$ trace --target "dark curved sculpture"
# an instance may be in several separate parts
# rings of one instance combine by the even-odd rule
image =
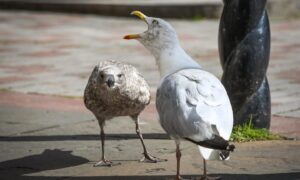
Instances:
[[[269,60],[270,48],[270,32],[268,16],[265,8],[266,4],[266,0],[224,0],[224,8],[223,10],[219,28],[219,50],[222,67],[224,71],[222,78],[222,82],[226,89],[230,98],[233,108],[235,125],[245,123],[251,120],[255,127],[260,128],[270,128],[270,94],[268,82],[266,75]]]

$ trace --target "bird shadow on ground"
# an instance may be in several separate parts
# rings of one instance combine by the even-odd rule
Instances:
[[[53,176],[49,177],[45,176],[20,176],[12,179],[29,180],[56,180],[60,179],[69,180],[125,180],[123,179],[130,180],[173,180],[175,179],[175,175],[167,175],[157,176],[153,175],[155,176],[95,176],[73,177],[67,176],[57,177]],[[223,180],[286,180],[299,180],[300,176],[300,172],[296,172],[294,173],[289,173],[267,174],[262,174],[258,175],[248,174],[215,174],[211,176],[221,176]],[[195,180],[201,176],[198,175],[187,175],[181,177],[192,180]]]
[[[78,176],[74,177],[70,176],[30,176],[31,173],[35,173],[48,170],[53,170],[65,168],[80,165],[85,163],[89,163],[89,160],[85,158],[73,155],[72,156],[72,151],[64,151],[57,149],[51,150],[46,148],[42,153],[11,160],[0,162],[0,168],[1,180],[12,180],[10,179],[19,180],[17,179],[23,180],[27,179],[34,180],[56,180],[60,179],[81,180],[124,180],[122,179],[131,180],[173,180],[175,176],[173,175],[157,175],[135,176]],[[223,180],[280,180],[284,179],[293,180],[300,180],[300,172],[294,172],[292,173],[261,174],[258,175],[254,174],[209,174],[215,176],[221,176]],[[200,176],[198,175],[183,175],[184,178],[187,178],[192,180]]]
[[[300,172],[295,172],[297,173],[288,173],[268,174],[253,175],[249,174],[215,174],[211,176],[221,176],[223,180],[281,180],[285,179],[290,180],[299,180],[300,176]],[[153,175],[155,176],[115,176],[95,177],[73,177],[69,179],[77,180],[81,180],[85,179],[90,180],[97,180],[125,180],[123,179],[130,180],[173,180],[175,179],[175,175],[169,175],[157,176]],[[184,176],[184,175],[181,177],[193,180],[199,179],[200,175],[188,175]]]
[[[268,174],[262,174],[258,175],[248,174],[215,174],[211,176],[221,176],[223,180],[286,180],[299,180],[300,176],[300,172],[296,172],[294,173],[288,173]],[[109,176],[81,177],[70,177],[65,179],[78,180],[125,180],[123,179],[130,180],[173,180],[175,179],[175,175],[165,175],[157,176],[153,175],[155,176]],[[187,179],[194,180],[199,179],[200,175],[188,175],[184,176],[184,174],[182,177]]]
[[[1,179],[22,179],[27,177],[28,180],[36,177],[24,176],[22,175],[39,172],[47,170],[52,170],[70,167],[75,166],[89,162],[89,160],[85,158],[77,156],[71,154],[73,151],[64,151],[57,149],[52,150],[46,149],[40,154],[32,155],[16,159],[0,162],[0,169]]]
[[[100,138],[100,134],[87,134],[89,135],[84,134],[82,135],[56,135],[36,136],[0,136],[0,141],[7,141],[5,142],[14,141],[70,141],[74,140],[78,141],[99,140]],[[124,134],[117,133],[119,134],[106,134],[105,137],[106,140],[120,140],[135,139],[139,139],[139,137],[135,134],[129,134],[123,133]],[[143,136],[144,139],[170,139],[168,135],[163,133],[144,133]]]

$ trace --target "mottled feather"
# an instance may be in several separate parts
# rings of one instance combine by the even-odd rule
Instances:
[[[131,65],[115,61],[101,61],[99,65],[95,66],[93,71],[90,77],[84,93],[84,102],[86,107],[93,112],[98,119],[109,119],[113,117],[120,116],[135,116],[139,114],[145,107],[150,101],[150,94],[149,87],[142,75],[138,72],[136,68]],[[106,88],[101,88],[98,81],[99,75],[102,69],[108,68],[106,67],[111,67],[118,68],[122,73],[124,75],[124,79],[121,85],[117,87],[113,90],[108,91]]]

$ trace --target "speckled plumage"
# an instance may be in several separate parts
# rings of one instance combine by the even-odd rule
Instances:
[[[145,80],[137,70],[136,68],[130,65],[115,61],[101,61],[94,69],[90,77],[84,93],[84,102],[86,107],[95,114],[99,121],[110,119],[117,116],[135,116],[140,114],[140,113],[150,101],[150,94],[149,87]],[[99,72],[104,68],[109,66],[113,66],[119,68],[125,77],[122,83],[112,91],[108,91],[106,88],[99,86],[97,80],[99,77]]]
[[[130,116],[134,121],[136,125],[136,132],[142,144],[144,157],[141,161],[158,162],[158,159],[150,155],[147,150],[139,127],[139,115],[150,102],[150,94],[149,87],[145,80],[137,70],[136,68],[130,65],[115,61],[101,61],[94,69],[91,74],[84,92],[84,101],[85,105],[96,117],[99,123],[102,147],[102,155],[101,160],[94,166],[111,166],[112,162],[106,159],[104,155],[104,144],[105,140],[104,125],[105,121],[118,116]]]

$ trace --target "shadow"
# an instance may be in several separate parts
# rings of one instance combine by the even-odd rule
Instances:
[[[40,154],[28,156],[22,158],[16,159],[0,162],[0,169],[1,179],[5,178],[10,179],[14,179],[18,178],[19,179],[24,175],[30,173],[34,173],[47,170],[52,170],[70,167],[82,164],[89,162],[89,160],[81,157],[72,155],[72,151],[64,151],[56,149],[52,150],[46,149]],[[30,179],[32,178],[31,176]]]
[[[122,179],[131,180],[173,180],[176,175],[159,175],[151,174],[140,176],[79,176],[75,177],[71,176],[32,176],[29,174],[43,171],[50,170],[60,169],[79,165],[90,162],[89,160],[81,157],[72,155],[72,151],[64,151],[56,149],[52,150],[46,149],[40,154],[33,155],[11,160],[0,162],[0,179],[3,180],[28,180],[93,180],[124,180]],[[223,180],[286,180],[300,180],[300,172],[293,172],[291,173],[262,174],[209,174],[212,176],[221,176]],[[201,175],[183,175],[184,178],[187,178],[193,180]]]
[[[300,175],[300,171],[296,173],[288,173],[268,174],[255,175],[247,174],[216,174],[210,176],[221,176],[223,180],[299,180]],[[98,177],[71,177],[66,179],[79,180],[85,180],[83,179],[90,180],[125,180],[123,179],[130,180],[173,180],[175,179],[175,175],[164,175],[160,176],[151,175],[147,176],[106,176]],[[184,175],[181,177],[188,179],[194,180],[199,179],[200,175]]]
[[[92,141],[96,140],[100,140],[100,133],[99,135],[93,134],[89,135],[60,135],[40,136],[0,136],[0,141],[8,141],[6,142],[13,141],[70,141],[74,140],[79,141],[86,141],[90,140]],[[138,134],[106,134],[106,140],[122,140],[135,139],[139,139],[137,135]],[[161,133],[148,133],[144,134],[143,133],[143,138],[146,139],[170,139],[170,138],[167,134]]]
[[[173,180],[175,179],[175,175],[149,175],[147,176],[95,176],[73,177],[55,177],[33,176],[24,176],[16,178],[14,179],[26,180],[24,179],[37,180],[89,180]],[[250,174],[215,174],[211,176],[221,176],[223,180],[299,180],[300,176],[300,172],[296,172],[292,173],[288,173],[268,174],[262,174],[258,175]],[[187,179],[194,180],[199,179],[200,175],[183,175],[182,177]]]

